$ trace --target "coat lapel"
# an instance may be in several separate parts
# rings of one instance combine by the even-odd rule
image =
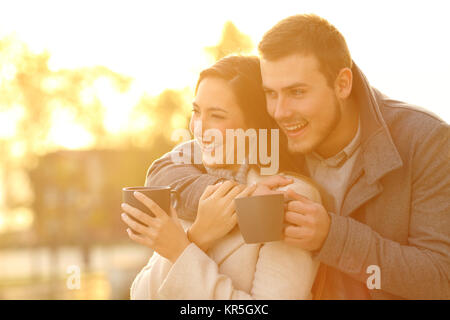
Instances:
[[[344,199],[342,207],[341,212],[343,216],[348,216],[352,214],[357,209],[382,192],[382,184],[378,181],[370,184],[367,179],[367,175],[364,174],[364,171],[361,166],[360,168],[356,168],[357,170],[352,172],[352,178],[354,182],[348,186],[350,186]]]
[[[341,209],[341,214],[345,216],[349,216],[357,209],[382,192],[383,189],[380,180],[386,174],[402,166],[403,162],[389,132],[389,130],[381,114],[379,103],[383,103],[379,100],[380,93],[371,88],[368,84],[367,80],[360,70],[354,65],[353,72],[355,76],[355,83],[353,95],[360,108],[361,132],[362,136],[361,149],[358,155],[348,183],[347,190]]]

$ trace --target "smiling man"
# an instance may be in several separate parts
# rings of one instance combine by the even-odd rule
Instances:
[[[285,219],[289,224],[285,230],[285,241],[295,246],[311,251],[322,264],[316,283],[316,299],[450,299],[449,282],[450,270],[450,152],[448,124],[434,115],[402,102],[389,99],[371,86],[351,57],[344,38],[337,29],[324,19],[314,15],[297,15],[282,20],[265,34],[259,45],[261,60],[262,85],[266,93],[267,110],[276,121],[287,138],[289,150],[301,166],[300,173],[308,173],[322,188],[324,205],[313,202],[291,191]],[[181,187],[180,216],[192,218],[201,194],[208,184],[216,183],[217,179],[192,166],[173,164],[167,155],[154,163],[148,172],[147,185],[170,184]],[[369,283],[374,278],[377,285]],[[373,275],[370,270],[378,270]]]

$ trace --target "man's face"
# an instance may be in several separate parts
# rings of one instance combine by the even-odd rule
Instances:
[[[311,152],[320,146],[330,135],[340,121],[341,113],[340,107],[333,88],[329,86],[325,77],[319,70],[319,62],[314,56],[310,55],[293,54],[275,61],[261,60],[261,70],[264,89],[266,93],[267,107],[269,113],[276,121],[288,138],[289,151],[293,153],[301,153],[305,154]]]

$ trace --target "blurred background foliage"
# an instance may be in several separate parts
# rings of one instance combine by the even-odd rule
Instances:
[[[53,265],[57,264],[59,246],[75,246],[81,250],[84,264],[89,270],[90,250],[96,245],[112,245],[129,242],[120,219],[121,188],[125,186],[144,185],[146,171],[151,163],[173,147],[178,141],[171,141],[171,135],[174,129],[187,128],[191,110],[192,88],[196,83],[186,83],[186,88],[179,90],[168,89],[156,96],[150,96],[133,88],[133,79],[103,66],[88,67],[77,69],[51,70],[48,63],[51,55],[47,52],[37,54],[30,51],[25,43],[10,35],[0,40],[0,248],[51,248]],[[230,21],[224,25],[221,38],[217,45],[204,48],[213,62],[229,54],[250,52],[253,48],[250,37],[240,32]],[[0,269],[0,297],[9,297],[3,284],[7,282]],[[47,295],[33,298],[59,297],[53,290]],[[0,267],[6,268],[8,261],[0,258]],[[142,265],[136,265],[130,274],[134,276]],[[130,284],[128,276],[125,287]],[[148,260],[148,255],[140,262]]]

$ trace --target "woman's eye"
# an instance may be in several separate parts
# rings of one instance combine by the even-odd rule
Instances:
[[[200,112],[198,110],[194,109],[192,109],[192,111],[194,114],[198,114]]]
[[[276,93],[273,91],[268,90],[266,91],[265,92],[266,97],[270,98],[274,98],[276,97]]]
[[[216,119],[225,119],[225,117],[221,115],[213,114],[210,116]]]

